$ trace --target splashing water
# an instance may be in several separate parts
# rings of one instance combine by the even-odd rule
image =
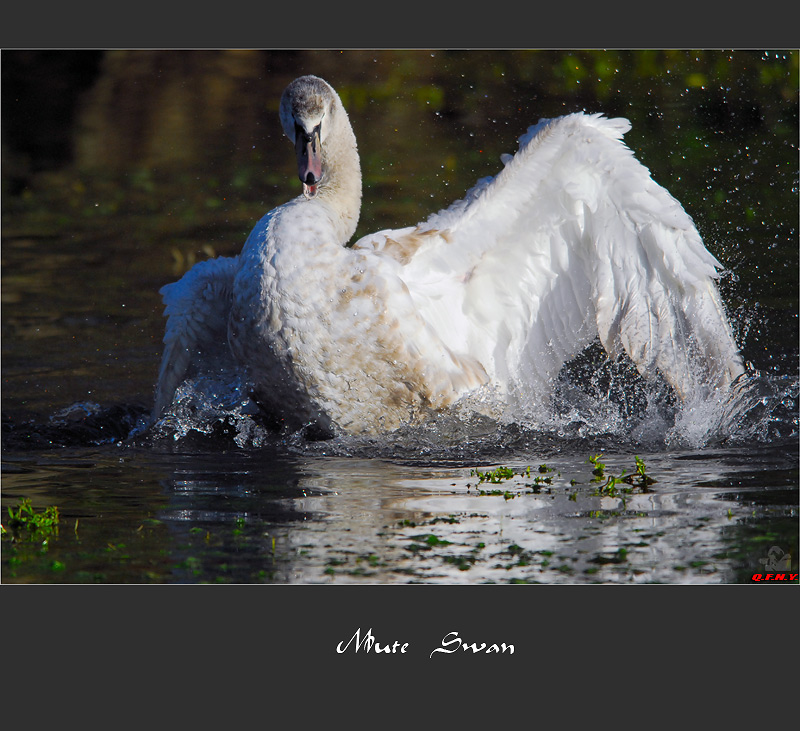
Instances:
[[[177,442],[191,435],[220,436],[231,438],[239,448],[257,448],[263,446],[269,438],[269,431],[257,421],[254,408],[241,381],[220,376],[205,376],[185,381],[178,389],[171,408],[168,413],[151,426],[150,436],[158,440],[168,438]],[[146,418],[139,422],[133,436],[148,433],[148,424]]]
[[[767,443],[796,436],[798,424],[798,380],[754,372],[741,377],[730,388],[698,396],[680,405],[662,379],[643,380],[624,358],[591,364],[591,376],[582,378],[580,368],[560,377],[555,385],[552,406],[533,413],[489,417],[469,399],[419,425],[406,427],[380,437],[346,436],[319,442],[303,430],[291,434],[270,427],[254,408],[241,381],[209,376],[184,382],[169,412],[147,430],[143,419],[132,432],[133,438],[146,434],[150,440],[179,442],[197,436],[231,441],[241,449],[255,449],[280,442],[290,449],[343,456],[396,456],[456,459],[550,445],[558,449],[583,448],[587,441],[644,446],[655,451],[719,446],[725,444]],[[484,394],[478,406],[485,407],[488,402]]]
[[[740,377],[727,392],[715,398],[688,403],[678,414],[674,425],[667,435],[667,445],[671,446],[679,441],[694,447],[706,446],[713,440],[742,444],[750,442],[765,443],[796,436],[798,424],[798,380],[785,377],[772,377],[756,372]]]

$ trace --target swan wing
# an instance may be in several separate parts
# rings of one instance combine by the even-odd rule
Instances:
[[[158,416],[170,405],[176,389],[185,378],[195,372],[233,363],[227,341],[228,321],[234,277],[238,269],[238,258],[219,257],[195,264],[181,279],[161,288],[167,322],[163,339],[164,347],[157,388],[154,414]]]
[[[505,167],[496,177],[483,179],[459,201],[413,228],[379,232],[356,243],[396,262],[420,312],[453,351],[477,357],[499,387],[543,404],[561,367],[598,337],[609,355],[625,350],[643,375],[657,368],[682,398],[688,398],[699,384],[722,385],[744,371],[715,284],[720,264],[705,248],[691,218],[667,191],[655,183],[621,138],[631,125],[625,119],[607,119],[599,115],[574,114],[534,125],[520,140],[520,149],[513,157],[504,156]]]

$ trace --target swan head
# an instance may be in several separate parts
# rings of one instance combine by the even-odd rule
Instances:
[[[298,168],[298,176],[302,183],[304,195],[308,198],[314,198],[325,174],[323,163],[323,145],[334,118],[334,105],[337,98],[335,91],[327,82],[315,76],[308,75],[300,77],[289,84],[283,93],[280,104],[280,120],[285,133],[295,146]]]

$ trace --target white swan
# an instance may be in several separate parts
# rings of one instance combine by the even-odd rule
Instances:
[[[340,98],[328,83],[312,75],[293,80],[281,97],[280,117],[284,131],[295,147],[304,194],[269,212],[255,226],[238,257],[213,259],[196,265],[179,281],[161,289],[168,319],[154,415],[168,411],[178,385],[191,375],[212,371],[241,376],[258,404],[290,430],[313,424],[328,433],[378,433],[416,422],[474,392],[490,392],[508,409],[534,410],[548,404],[559,368],[598,338],[610,355],[625,350],[643,375],[658,369],[682,399],[702,388],[724,388],[744,371],[715,284],[719,263],[705,248],[689,216],[666,190],[658,186],[621,140],[629,121],[579,113],[539,122],[520,139],[520,148],[496,177],[479,181],[462,199],[415,227],[382,231],[345,246],[357,227],[361,198],[361,175],[355,137]]]

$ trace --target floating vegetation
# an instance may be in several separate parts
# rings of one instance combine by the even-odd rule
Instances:
[[[531,478],[531,467],[527,466],[524,470],[515,473],[513,469],[505,466],[501,466],[489,471],[483,472],[477,469],[470,469],[470,476],[477,476],[479,484],[486,482],[493,484],[498,484],[516,477]],[[539,475],[533,478],[534,482],[548,482],[552,481],[552,477],[542,477],[542,475],[547,475],[556,471],[545,464],[541,464],[537,469]]]
[[[628,552],[625,547],[621,547],[611,556],[600,554],[591,559],[590,562],[600,565],[615,564],[620,564],[625,563],[628,559]]]
[[[492,484],[498,484],[506,480],[512,479],[515,475],[513,469],[501,466],[491,471],[483,472],[476,469],[470,471],[470,474],[478,477],[479,484],[480,483],[488,482]],[[527,474],[530,474],[530,466],[527,469]]]
[[[45,541],[51,536],[58,533],[59,513],[57,506],[49,506],[38,512],[32,507],[30,499],[24,499],[19,505],[13,508],[9,506],[7,526],[1,526],[3,539],[8,538],[12,540]]]
[[[645,463],[637,456],[635,457],[636,471],[627,475],[624,468],[620,476],[605,475],[605,464],[599,462],[600,454],[589,458],[590,463],[595,465],[593,481],[599,481],[606,480],[604,484],[596,489],[593,495],[616,497],[620,494],[631,494],[636,486],[643,492],[647,491],[648,487],[657,481],[647,475]],[[617,487],[621,484],[627,487]]]
[[[478,486],[478,496],[501,496],[506,500],[513,499],[523,494],[540,494],[544,492],[554,495],[554,478],[562,476],[559,471],[541,463],[533,476],[531,466],[518,471],[506,466],[500,466],[492,470],[482,471],[478,469],[470,469],[470,476],[477,476],[479,485],[486,483],[493,485],[511,481],[517,478],[523,480],[523,484],[492,489],[482,489]],[[589,456],[588,461],[593,466],[591,482],[602,483],[591,492],[590,496],[613,497],[622,497],[624,503],[625,496],[637,489],[645,493],[656,480],[647,474],[645,462],[638,456],[634,456],[635,468],[631,473],[623,469],[619,475],[609,473],[600,453]],[[580,491],[575,490],[568,495],[568,499],[577,502]],[[574,477],[568,481],[567,493],[578,484]],[[473,486],[467,482],[467,490]]]
[[[525,478],[532,481],[524,483],[524,487],[529,488],[528,492],[539,493],[541,484],[551,484],[553,479],[550,474],[556,470],[542,463],[538,468],[538,474],[531,479],[531,467],[527,466],[523,471],[516,472],[511,468],[503,466],[498,467],[493,470],[483,472],[477,469],[472,469],[469,475],[478,477],[478,484],[486,483],[493,484],[499,484],[505,481],[511,480],[516,477]],[[482,496],[503,496],[505,500],[513,499],[518,494],[506,489],[500,489],[486,490],[478,489],[478,494]],[[467,488],[472,487],[468,482]]]
[[[603,455],[597,454],[589,457],[588,461],[594,466],[592,473],[594,476],[593,481],[601,481],[604,477],[605,469],[606,465],[600,461],[600,457]]]
[[[636,475],[632,477],[632,483],[634,479],[638,479],[640,487],[645,488],[657,481],[646,474],[646,470],[644,462],[636,455],[635,460],[637,468]]]

